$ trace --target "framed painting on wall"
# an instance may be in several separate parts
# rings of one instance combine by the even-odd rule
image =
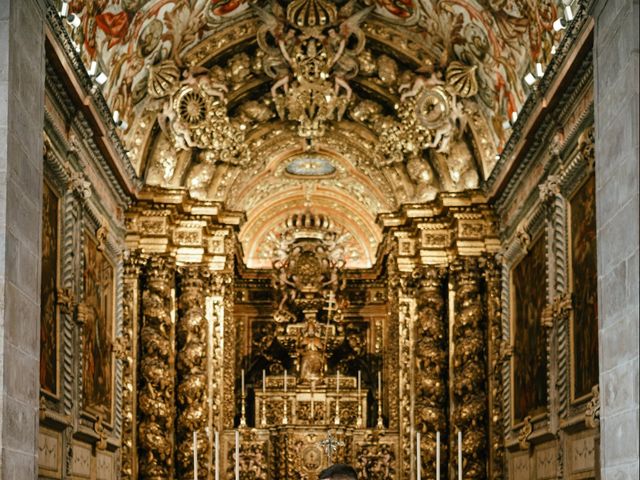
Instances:
[[[540,235],[532,244],[527,254],[516,264],[511,273],[511,316],[513,337],[512,378],[513,406],[514,424],[520,422],[527,416],[533,417],[545,413],[548,403],[547,380],[547,359],[546,334],[542,326],[541,317],[546,304],[546,235]]]
[[[42,392],[57,398],[59,394],[59,311],[57,299],[57,294],[59,286],[60,228],[60,198],[48,182],[44,180],[43,187],[42,224],[42,230],[41,285],[41,301],[40,312],[41,316],[40,339],[40,387]]]
[[[115,269],[112,262],[94,236],[87,231],[85,237],[83,259],[84,311],[85,310],[82,365],[84,410],[93,415],[100,415],[107,424],[111,423],[114,398],[114,367],[112,343],[115,321]]]
[[[597,286],[596,206],[595,201],[595,179],[592,174],[576,191],[570,200],[570,265],[573,306],[570,325],[571,330],[571,401],[578,401],[591,394],[592,387],[599,383],[598,350],[598,309]]]

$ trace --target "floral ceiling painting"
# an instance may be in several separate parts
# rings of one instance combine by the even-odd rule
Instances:
[[[246,211],[251,225],[251,210],[246,199],[259,198],[266,184],[273,192],[293,181],[278,174],[294,155],[326,152],[352,173],[337,182],[311,177],[294,181],[330,183],[337,197],[351,197],[362,218],[372,219],[403,204],[432,201],[438,193],[479,189],[488,178],[509,136],[511,124],[530,93],[523,77],[539,64],[547,65],[560,34],[552,29],[560,7],[559,0],[140,0],[71,1],[69,10],[82,20],[78,27],[69,29],[84,62],[109,76],[101,91],[112,111],[125,122],[119,132],[132,164],[147,185],[186,189],[196,198],[224,202],[228,207]]]

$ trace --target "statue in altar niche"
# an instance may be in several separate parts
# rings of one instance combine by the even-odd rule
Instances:
[[[342,316],[339,299],[345,283],[340,273],[344,265],[344,251],[340,241],[340,236],[329,219],[323,215],[316,215],[306,212],[288,217],[275,254],[274,265],[274,285],[280,297],[274,319],[278,324],[278,339],[287,349],[294,360],[298,381],[305,384],[321,382],[327,371],[327,356],[343,340],[339,326]]]

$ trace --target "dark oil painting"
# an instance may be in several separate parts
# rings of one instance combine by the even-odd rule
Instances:
[[[59,198],[48,184],[44,181],[43,190],[42,247],[41,270],[41,319],[40,342],[40,386],[42,390],[55,396],[58,394],[58,314],[57,304],[58,270],[58,261],[59,249],[58,245],[59,229]]]
[[[544,234],[533,243],[529,252],[515,267],[512,274],[512,282],[514,305],[513,311],[514,341],[514,361],[513,365],[514,391],[514,416],[517,423],[529,415],[534,416],[545,411],[547,403],[547,357],[545,335],[541,322],[541,316],[546,304],[546,286],[545,239]]]
[[[591,392],[592,387],[598,383],[598,333],[597,270],[596,231],[595,200],[595,179],[592,175],[576,193],[571,200],[571,253],[573,298],[574,302],[572,331],[573,335],[573,357],[572,361],[574,385],[574,398],[579,398]]]
[[[84,327],[83,386],[85,409],[90,413],[102,415],[106,422],[110,424],[112,399],[112,363],[111,339],[114,319],[114,269],[104,252],[100,250],[94,238],[90,235],[86,235],[84,254],[84,281],[86,316]]]

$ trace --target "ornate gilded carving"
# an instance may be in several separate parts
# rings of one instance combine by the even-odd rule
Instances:
[[[347,11],[338,12],[334,4],[324,0],[296,0],[288,4],[286,14],[276,3],[272,3],[272,13],[253,5],[263,22],[257,33],[258,45],[265,54],[262,62],[265,73],[276,81],[270,89],[279,117],[298,122],[298,135],[309,140],[324,136],[327,121],[341,120],[351,100],[352,90],[347,81],[357,75],[359,66],[356,58],[365,46],[365,36],[358,26],[373,8],[366,8],[352,15]]]
[[[530,445],[529,438],[533,431],[533,426],[531,422],[531,417],[527,415],[524,419],[524,423],[518,435],[518,444],[520,449],[524,450],[528,449]]]
[[[503,391],[502,374],[502,362],[506,354],[503,347],[504,343],[502,336],[501,287],[501,275],[499,258],[488,258],[484,275],[487,288],[486,295],[486,306],[488,325],[488,354],[489,366],[488,370],[489,376],[488,380],[489,396],[488,400],[489,408],[489,439],[490,449],[489,478],[500,480],[504,477],[504,449],[503,422],[504,416],[502,402]]]
[[[448,331],[444,308],[445,302],[442,282],[444,271],[437,267],[425,267],[413,272],[416,283],[415,358],[415,399],[414,404],[415,430],[421,432],[421,446],[423,465],[423,472],[427,478],[435,478],[436,450],[436,432],[447,432],[447,414],[448,398],[447,393],[448,363]],[[441,454],[441,465],[446,465],[448,456],[445,440]]]
[[[266,480],[269,478],[275,478],[269,476],[269,465],[267,453],[267,446],[264,440],[259,439],[256,430],[250,429],[243,429],[240,433],[240,437],[239,450],[240,454],[239,459],[240,480]],[[235,470],[235,448],[230,448],[228,452],[227,461],[227,478],[233,478]],[[206,475],[202,478],[207,478]],[[187,478],[194,478],[192,476]]]
[[[136,430],[137,378],[136,366],[137,350],[139,298],[139,278],[142,262],[138,255],[132,255],[125,260],[123,288],[123,314],[122,337],[122,354],[123,368],[122,423],[121,472],[122,480],[132,480],[137,478]]]
[[[177,385],[176,458],[176,478],[193,479],[193,431],[198,432],[198,459],[199,475],[206,477],[207,467],[206,455],[209,450],[208,439],[202,427],[208,424],[208,384],[207,366],[209,329],[205,313],[205,271],[199,266],[185,266],[179,270],[179,281],[178,318],[176,324],[176,342],[177,348],[176,363]]]
[[[396,477],[396,457],[394,445],[382,442],[379,436],[372,434],[368,434],[364,443],[356,445],[356,468],[362,477],[371,480],[394,480]]]
[[[487,444],[486,419],[487,408],[486,347],[486,320],[483,313],[481,290],[481,264],[475,257],[458,261],[453,267],[455,282],[455,318],[452,335],[453,361],[453,406],[451,432],[463,431],[463,476],[469,479],[484,478],[486,469]],[[457,469],[457,458],[452,458],[452,465]],[[450,439],[450,448],[454,439]]]
[[[174,356],[172,338],[172,294],[174,271],[174,264],[171,258],[156,256],[149,261],[146,270],[146,281],[142,296],[143,308],[143,318],[140,332],[141,340],[138,406],[139,474],[141,479],[150,480],[164,480],[175,477],[173,456],[174,442],[175,395]]]
[[[585,413],[585,425],[589,428],[598,428],[600,424],[600,396],[599,385],[595,385],[592,389],[592,397],[587,406]]]

